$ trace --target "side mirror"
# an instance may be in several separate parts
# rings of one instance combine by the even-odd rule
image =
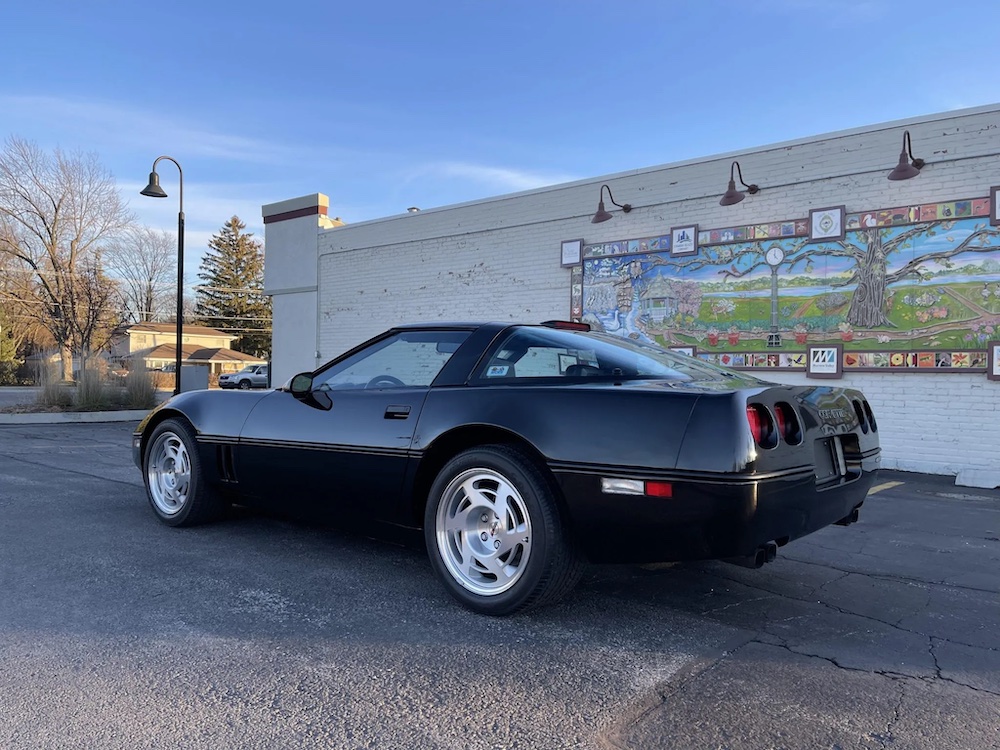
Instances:
[[[296,375],[291,379],[289,388],[292,394],[297,398],[302,398],[309,395],[312,392],[313,378],[310,373],[301,373]]]
[[[295,398],[310,406],[324,410],[330,410],[333,405],[332,400],[327,393],[320,391],[313,392],[314,379],[311,373],[301,373],[294,376],[289,382],[289,390],[293,396]]]

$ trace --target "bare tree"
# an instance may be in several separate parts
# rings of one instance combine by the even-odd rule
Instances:
[[[104,256],[106,268],[118,282],[126,318],[130,322],[149,322],[169,313],[171,301],[175,299],[176,289],[177,240],[174,234],[153,229],[146,226],[131,226],[107,244]]]
[[[0,251],[14,260],[21,273],[13,273],[11,295],[26,309],[37,315],[40,322],[51,334],[62,354],[62,378],[72,378],[72,347],[80,344],[81,316],[89,315],[89,303],[83,301],[87,263],[99,264],[99,245],[128,225],[131,218],[110,173],[101,166],[93,154],[66,154],[57,149],[50,156],[33,143],[11,136],[0,153]]]
[[[90,353],[102,349],[108,342],[114,329],[122,322],[119,312],[116,308],[115,301],[120,295],[119,286],[102,271],[99,257],[91,257],[82,263],[76,275],[76,297],[75,314],[73,320],[74,340],[81,357],[81,369],[85,369],[87,359]]]

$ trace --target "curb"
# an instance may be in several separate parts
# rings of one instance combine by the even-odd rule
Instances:
[[[0,425],[21,425],[44,424],[122,422],[139,422],[149,413],[150,409],[129,410],[98,412],[24,413],[8,413],[0,414]]]

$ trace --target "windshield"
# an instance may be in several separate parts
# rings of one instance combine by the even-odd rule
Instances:
[[[745,380],[754,380],[742,373],[738,374],[692,357],[633,340],[604,333],[562,330],[539,327],[514,328],[489,360],[482,364],[476,376],[481,379],[567,377],[594,379],[656,379],[683,382],[727,381],[735,377]]]

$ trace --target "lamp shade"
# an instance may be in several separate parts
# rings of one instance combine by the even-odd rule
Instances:
[[[744,200],[745,196],[745,193],[736,189],[735,180],[731,178],[728,188],[718,203],[723,206],[727,206],[736,204]]]
[[[906,150],[901,151],[899,162],[895,168],[891,171],[887,177],[890,180],[896,181],[910,179],[918,175],[920,171],[915,165],[910,162]]]
[[[599,206],[591,221],[593,223],[601,223],[611,219],[612,218],[612,214],[605,210],[603,198],[599,202]]]
[[[164,198],[168,197],[167,193],[162,189],[159,183],[159,178],[157,173],[154,171],[150,173],[149,179],[149,183],[139,194],[150,197]]]

